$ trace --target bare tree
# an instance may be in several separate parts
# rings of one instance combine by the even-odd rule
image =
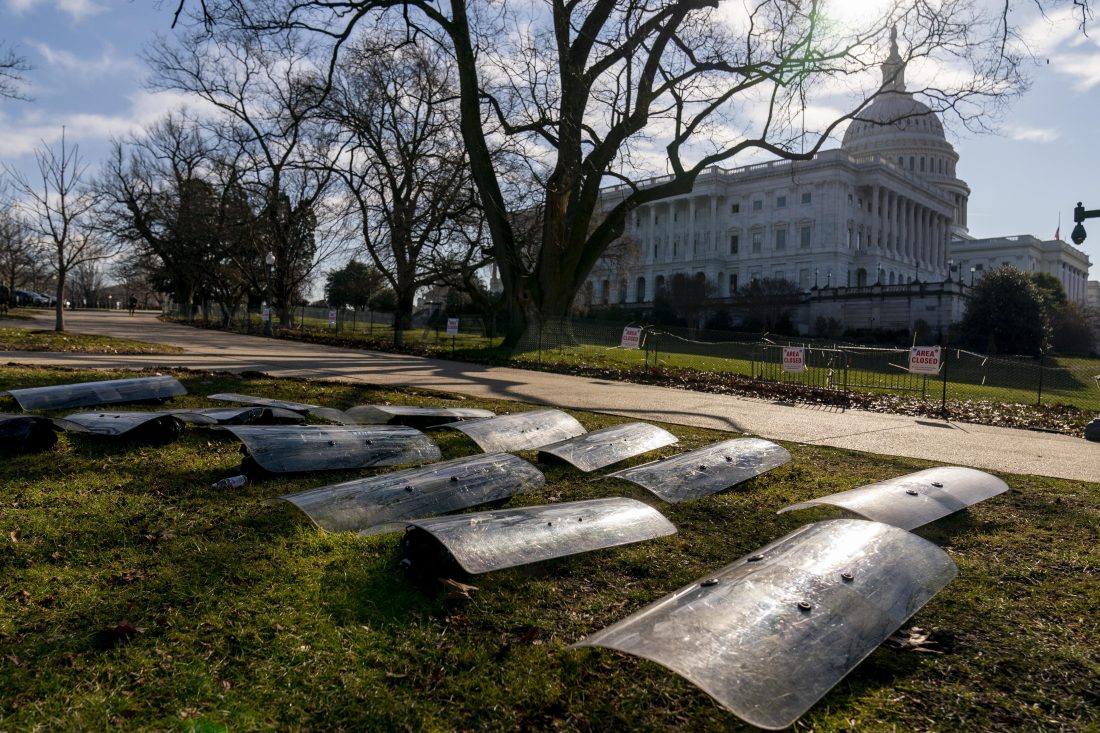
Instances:
[[[109,258],[122,249],[117,241],[94,230],[90,217],[96,205],[96,199],[87,183],[87,167],[76,145],[68,147],[63,128],[59,146],[55,149],[44,142],[35,152],[39,177],[33,182],[22,174],[4,166],[14,181],[32,228],[41,238],[41,245],[51,253],[49,259],[55,278],[55,331],[64,331],[64,293],[68,274],[79,265]]]
[[[395,343],[402,344],[403,332],[410,327],[416,293],[420,288],[443,281],[446,274],[481,267],[485,261],[477,238],[481,219],[457,122],[454,85],[444,56],[429,46],[411,41],[394,48],[384,31],[357,43],[342,65],[325,111],[345,141],[333,165],[353,200],[366,253],[394,291],[397,303],[394,325]]]
[[[125,142],[116,142],[100,183],[104,205],[99,214],[103,225],[119,237],[136,245],[139,262],[154,256],[160,263],[157,275],[159,286],[173,293],[177,304],[189,305],[198,300],[215,299],[223,309],[223,320],[227,320],[249,291],[258,297],[262,292],[262,263],[255,259],[261,221],[240,181],[241,173],[194,120],[186,114],[172,114]]]
[[[89,304],[94,308],[98,303],[101,292],[104,288],[105,284],[101,263],[97,261],[88,261],[76,265],[71,272],[69,291],[70,297],[74,303],[85,305]]]
[[[158,43],[147,56],[154,71],[153,88],[192,92],[224,114],[208,122],[207,131],[218,138],[234,187],[245,192],[258,217],[250,237],[225,252],[254,291],[264,292],[264,257],[269,251],[275,258],[272,282],[275,305],[284,326],[292,325],[294,304],[325,259],[342,250],[345,241],[336,227],[338,209],[328,196],[333,175],[330,167],[316,164],[327,154],[327,141],[313,137],[321,98],[317,96],[316,69],[312,66],[308,48],[301,48],[294,36],[271,40],[270,46],[250,37],[229,33],[214,39],[191,33],[178,44]]]
[[[196,122],[185,114],[171,114],[127,141],[114,143],[99,183],[103,204],[100,214],[101,223],[117,236],[133,244],[140,253],[151,254],[159,259],[177,303],[190,304],[210,263],[213,237],[217,227],[218,195],[209,181],[215,155]]]
[[[689,192],[700,172],[753,150],[792,160],[811,159],[833,133],[893,85],[870,82],[891,28],[900,28],[905,59],[950,59],[958,73],[942,74],[918,92],[935,113],[953,110],[962,120],[979,125],[987,108],[1018,88],[1019,62],[1010,52],[1009,1],[1002,12],[983,19],[972,0],[901,0],[855,27],[830,24],[824,1],[752,0],[743,10],[719,8],[717,0],[607,0],[537,4],[459,0],[203,0],[196,16],[203,27],[230,27],[255,37],[306,33],[329,42],[330,68],[359,24],[376,23],[389,12],[402,17],[409,37],[430,36],[451,54],[460,89],[460,125],[500,269],[505,296],[528,320],[562,316],[606,246],[623,234],[629,213],[648,202]],[[512,194],[489,150],[497,134],[527,148],[534,178],[543,195],[541,237],[532,261],[514,228]],[[852,90],[847,107],[814,129],[802,129],[803,111],[818,95],[839,85]],[[637,171],[651,167],[660,152],[668,176],[641,185]],[[613,180],[623,185],[604,212],[604,186]],[[508,336],[514,341],[523,333],[522,319],[515,319]]]
[[[13,304],[15,291],[30,274],[34,266],[36,253],[29,222],[18,212],[11,209],[0,201],[0,291],[0,295],[3,299],[3,305]]]
[[[165,300],[164,292],[158,282],[158,264],[155,259],[147,254],[136,252],[132,252],[126,257],[120,259],[113,263],[111,274],[115,281],[124,285],[128,294],[136,298],[140,307],[147,308],[153,306],[160,308]]]
[[[25,81],[24,74],[32,69],[24,57],[18,55],[14,49],[5,47],[4,43],[0,41],[0,98],[19,99],[27,99],[21,88]]]

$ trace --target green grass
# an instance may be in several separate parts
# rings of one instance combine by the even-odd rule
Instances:
[[[809,386],[843,386],[843,371],[835,367],[830,381],[827,368],[812,368],[802,376],[780,375],[778,349],[772,351],[767,365],[761,363],[758,343],[690,342],[668,335],[658,336],[656,351],[617,349],[621,329],[577,320],[571,326],[569,345],[552,344],[548,335],[540,352],[534,335],[517,350],[503,349],[501,337],[491,339],[475,333],[462,333],[453,341],[442,332],[416,328],[405,333],[406,347],[435,356],[492,364],[511,364],[522,367],[536,365],[545,369],[644,367],[648,364],[743,376],[762,376],[769,381],[788,381]],[[1037,363],[977,357],[952,349],[948,372],[946,399],[1009,405],[1063,404],[1089,412],[1100,409],[1100,360],[1077,357],[1050,357],[1044,362],[1042,396],[1039,392],[1039,371]],[[942,378],[908,375],[902,356],[874,352],[854,357],[847,376],[850,391],[874,394],[896,394],[921,398],[938,404],[943,395]],[[346,321],[338,331],[321,318],[299,318],[293,331],[279,331],[284,337],[309,340],[332,341],[369,348],[388,349],[393,347],[393,332],[390,326]],[[250,332],[259,333],[262,325],[254,317]],[[243,323],[236,327],[247,330]]]
[[[81,353],[130,355],[143,354],[166,354],[181,353],[183,349],[169,345],[137,341],[121,338],[77,333],[69,331],[57,332],[53,330],[0,326],[0,351],[76,352]]]
[[[412,586],[399,569],[399,533],[369,538],[320,532],[287,504],[265,505],[266,498],[371,472],[277,478],[225,493],[208,487],[239,465],[238,446],[223,432],[189,427],[180,442],[154,449],[66,435],[45,454],[4,457],[0,467],[0,730],[246,731],[251,730],[741,730],[746,727],[687,682],[655,665],[608,650],[570,650],[568,644],[829,511],[773,514],[787,504],[926,467],[924,462],[795,445],[792,463],[720,495],[661,509],[680,529],[673,537],[475,577],[473,598],[464,602]],[[881,647],[809,712],[797,727],[816,730],[1098,730],[1100,715],[1095,680],[1100,678],[1100,485],[1005,475],[1013,490],[919,531],[949,551],[961,574],[909,622],[934,631],[945,653],[934,656]],[[522,404],[453,398],[446,394],[196,373],[179,373],[192,395],[238,391],[341,407],[370,402],[460,405],[514,411]],[[511,506],[624,494],[645,497],[631,485],[582,475],[567,466],[550,466],[545,489],[511,500]],[[0,389],[132,375],[2,368]],[[729,437],[722,433],[666,425],[682,439],[667,455]],[[447,458],[476,452],[460,433],[433,433]],[[611,416],[574,413],[590,430],[621,421]],[[124,622],[142,631],[127,636],[102,631]],[[190,395],[174,406],[215,404]]]

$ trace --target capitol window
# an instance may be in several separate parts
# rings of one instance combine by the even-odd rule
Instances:
[[[738,214],[740,210],[739,202],[731,203],[730,210],[730,214]]]
[[[811,192],[803,192],[801,195],[801,204],[810,204],[812,199]]]
[[[786,246],[787,231],[784,227],[783,229],[777,229],[775,233],[775,250],[785,250]]]
[[[809,249],[811,246],[811,226],[807,224],[802,226],[800,229],[800,247],[803,249]]]
[[[730,236],[730,254],[738,254],[739,250],[739,235],[734,234]]]
[[[784,196],[777,196],[776,200],[776,204],[777,208],[785,208],[787,204],[787,198],[784,194]]]
[[[763,203],[761,199],[753,200],[753,210],[758,211],[762,210],[762,205]]]
[[[762,251],[762,232],[758,230],[752,233],[752,253],[757,254]]]

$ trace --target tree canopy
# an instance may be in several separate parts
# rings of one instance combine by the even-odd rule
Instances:
[[[386,286],[385,276],[375,267],[353,259],[343,268],[329,272],[326,277],[325,296],[328,305],[335,308],[349,306],[356,309],[361,309],[370,306],[373,300]]]
[[[566,316],[576,294],[607,247],[624,233],[630,213],[643,204],[690,191],[701,172],[755,151],[793,160],[810,160],[842,124],[854,118],[889,87],[877,78],[891,28],[898,28],[904,60],[950,65],[950,73],[924,75],[928,82],[914,89],[935,113],[951,112],[965,123],[981,126],[997,103],[1020,85],[1018,59],[1012,52],[1008,9],[985,16],[971,0],[898,0],[884,12],[841,24],[822,1],[755,0],[744,5],[720,6],[717,0],[601,0],[539,4],[481,0],[203,0],[192,8],[195,27],[213,33],[243,33],[254,39],[307,35],[326,49],[330,70],[356,33],[386,19],[398,19],[408,38],[429,38],[447,55],[457,77],[460,126],[509,308],[531,320]],[[505,141],[524,163],[523,174],[491,153],[497,141]],[[517,222],[540,222],[539,236],[533,247],[517,231]],[[806,126],[804,110],[815,103],[830,110],[822,123]],[[510,323],[510,340],[522,335],[524,317]],[[656,169],[668,175],[647,179]]]
[[[1046,347],[1049,340],[1043,310],[1042,298],[1033,278],[1012,265],[1003,265],[986,273],[974,287],[963,319],[959,326],[959,332],[963,343],[976,350],[994,354],[1037,354]]]

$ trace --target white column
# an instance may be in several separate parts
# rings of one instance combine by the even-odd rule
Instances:
[[[886,223],[885,232],[887,253],[893,255],[896,251],[896,230],[895,215],[896,197],[893,192],[887,190],[885,211]]]
[[[880,187],[876,185],[872,185],[872,214],[870,218],[870,246],[875,247],[875,251],[881,254],[882,250],[882,246],[879,241],[881,234],[881,215],[879,211],[880,201]]]
[[[907,256],[911,259],[915,258],[916,254],[915,241],[915,211],[914,202],[910,199],[906,199],[904,211],[905,215],[906,247]]]
[[[720,245],[718,215],[719,210],[718,201],[719,198],[717,194],[712,194],[710,199],[711,203],[710,239],[715,255],[718,255]]]
[[[673,261],[673,242],[675,235],[675,226],[674,217],[675,199],[669,199],[666,205],[667,209],[666,214],[666,242],[665,246],[666,252],[666,261]],[[666,285],[670,282],[666,276]]]
[[[685,246],[685,261],[691,262],[695,256],[695,226],[696,200],[694,194],[688,198],[688,213],[687,242]]]
[[[656,204],[649,204],[647,207],[647,211],[649,222],[649,239],[651,248],[653,248],[655,253],[657,235],[656,210],[657,209]],[[649,261],[654,261],[654,258]]]

